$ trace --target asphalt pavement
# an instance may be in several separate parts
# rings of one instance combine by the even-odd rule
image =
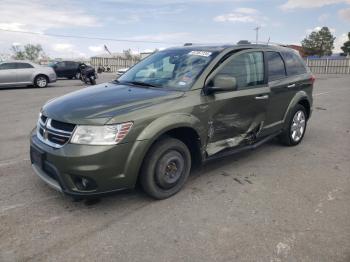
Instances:
[[[295,147],[284,147],[274,140],[255,150],[208,163],[192,174],[184,189],[176,195],[163,201],[156,201],[149,198],[139,189],[123,192],[97,200],[75,202],[48,187],[32,171],[29,159],[29,133],[36,123],[41,106],[50,99],[85,87],[79,80],[60,80],[44,89],[22,88],[0,90],[0,261],[147,261],[151,262],[178,261],[200,262],[225,261],[326,261],[350,262],[350,76],[319,76],[314,87],[314,111],[302,143]],[[104,74],[97,81],[102,82],[113,79],[114,74]]]

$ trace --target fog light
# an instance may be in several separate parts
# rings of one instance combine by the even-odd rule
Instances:
[[[85,187],[85,189],[88,188],[89,182],[86,178],[82,178],[81,182],[84,189]]]
[[[90,178],[78,176],[72,176],[74,183],[78,190],[87,191],[91,191],[96,189],[97,187],[96,182]]]

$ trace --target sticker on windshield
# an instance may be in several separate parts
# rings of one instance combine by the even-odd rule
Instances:
[[[194,55],[198,56],[209,57],[212,53],[213,52],[201,51],[192,51],[188,53],[190,54],[188,55]]]

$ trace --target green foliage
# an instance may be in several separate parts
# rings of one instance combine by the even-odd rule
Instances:
[[[314,31],[309,35],[302,41],[302,46],[306,55],[328,56],[332,54],[332,51],[334,47],[334,42],[335,38],[330,31],[328,27],[323,27],[318,31]]]
[[[44,55],[41,45],[37,44],[38,45],[27,44],[22,48],[18,46],[12,46],[11,50],[13,53],[13,58],[17,60],[26,60],[35,61],[39,59],[40,57]]]
[[[350,55],[350,31],[348,34],[348,41],[344,42],[343,46],[341,48],[345,55]]]

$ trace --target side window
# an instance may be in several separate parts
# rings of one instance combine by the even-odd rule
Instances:
[[[14,63],[4,63],[0,65],[0,70],[15,69],[16,69],[16,64]]]
[[[305,64],[299,56],[293,52],[284,52],[283,55],[284,59],[286,63],[287,74],[290,76],[303,74],[307,72]]]
[[[78,67],[77,64],[78,63],[67,61],[69,62],[65,62],[66,67],[70,69],[74,69]]]
[[[222,68],[218,74],[224,74],[232,76],[236,78],[237,86],[237,90],[248,89],[258,85],[264,84],[264,69],[263,52],[251,52],[247,53],[241,54],[235,57],[228,63]]]
[[[57,68],[62,68],[66,67],[66,63],[64,62],[60,62],[58,63],[57,64]]]
[[[17,63],[17,69],[22,69],[33,68],[33,66],[27,63]]]
[[[270,52],[266,52],[266,57],[268,64],[268,73],[269,81],[272,81],[280,79],[285,77],[286,75],[285,65],[280,54],[276,52],[274,52],[268,51]]]

